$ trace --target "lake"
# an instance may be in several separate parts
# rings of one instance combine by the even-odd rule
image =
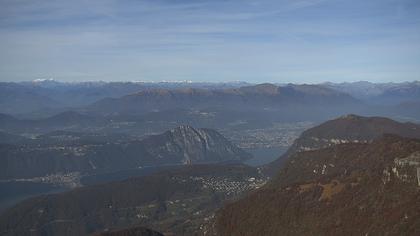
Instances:
[[[245,164],[247,164],[251,166],[259,166],[270,163],[271,162],[275,160],[287,151],[288,147],[272,147],[268,148],[259,148],[243,149],[254,156],[255,157],[251,159],[246,161]]]
[[[0,182],[0,213],[19,202],[31,197],[38,196],[44,194],[61,192],[67,190],[66,188],[54,186],[50,184],[39,183],[27,182]]]
[[[44,194],[56,193],[69,190],[68,188],[56,186],[50,184],[27,182],[0,182],[0,214],[6,209],[28,198],[38,196]],[[176,165],[174,166],[164,166],[146,167],[138,169],[132,169],[85,176],[81,178],[81,183],[86,186],[122,180],[130,178],[148,175],[160,171],[180,167],[183,165]],[[254,157],[244,163],[253,166],[258,166],[263,165],[275,160],[287,150],[287,147],[261,148],[243,149],[252,154]]]

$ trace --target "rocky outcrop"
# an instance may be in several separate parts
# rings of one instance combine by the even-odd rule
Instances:
[[[395,164],[384,170],[384,183],[389,182],[390,180],[391,172],[396,177],[400,179],[401,181],[411,183],[416,183],[420,188],[420,151],[413,153],[406,157],[398,158],[393,159]]]

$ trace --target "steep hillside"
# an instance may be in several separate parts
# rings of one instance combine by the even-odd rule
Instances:
[[[378,137],[384,134],[396,134],[400,136],[412,138],[420,138],[420,126],[412,123],[402,123],[383,117],[366,117],[354,115],[348,115],[332,120],[328,121],[320,125],[303,132],[293,145],[291,149],[293,152],[323,148],[333,145],[343,143],[348,143],[369,142]]]
[[[403,138],[389,135],[370,143],[353,143],[341,144],[324,149],[295,153],[290,158],[273,181],[261,189],[238,201],[227,205],[218,213],[217,222],[217,231],[219,235],[240,236],[253,235],[420,235],[420,140]]]
[[[387,118],[379,117],[366,117],[354,115],[346,115],[333,120],[328,121],[320,125],[303,132],[299,138],[295,140],[293,144],[285,154],[277,160],[264,167],[266,173],[272,176],[276,173],[284,160],[294,153],[303,151],[314,150],[331,146],[344,143],[368,143],[384,134],[395,134],[403,137],[416,138],[420,138],[420,125],[409,123],[401,123]]]

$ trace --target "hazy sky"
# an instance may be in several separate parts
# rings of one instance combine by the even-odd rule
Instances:
[[[325,81],[350,81],[367,80],[375,82],[420,80],[420,0],[414,0],[209,0],[148,0],[72,0],[58,1],[36,0],[0,0],[0,81],[32,80],[42,78],[52,78],[65,81],[102,80],[177,81],[181,80],[204,81],[294,82],[301,83],[306,82],[313,83]]]

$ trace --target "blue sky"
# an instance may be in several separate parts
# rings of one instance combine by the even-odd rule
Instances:
[[[256,0],[148,0],[87,0],[57,1],[35,0],[0,0],[0,81],[14,81],[50,78],[65,81],[103,80],[108,81],[178,81],[182,80],[219,82],[226,81],[315,83],[327,81],[337,82],[366,80],[376,82],[420,80],[420,0]]]

